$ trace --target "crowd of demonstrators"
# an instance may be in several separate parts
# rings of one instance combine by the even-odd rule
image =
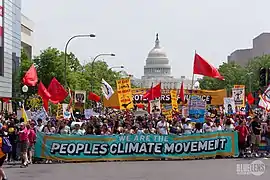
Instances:
[[[17,119],[15,114],[7,116],[1,116],[0,130],[1,134],[8,137],[13,148],[11,152],[4,156],[6,161],[22,161],[21,167],[26,167],[31,164],[34,150],[34,146],[36,139],[36,133],[41,132],[50,135],[54,134],[69,135],[103,135],[126,134],[157,134],[166,135],[170,134],[179,135],[188,135],[196,133],[205,133],[221,131],[238,131],[239,137],[239,148],[242,156],[250,146],[250,151],[254,156],[258,156],[258,148],[262,137],[265,137],[269,147],[270,143],[270,118],[258,116],[256,114],[253,118],[238,115],[228,116],[221,115],[209,116],[205,116],[205,123],[192,123],[190,118],[183,117],[177,114],[173,116],[172,120],[167,120],[165,116],[161,114],[156,116],[146,115],[137,116],[131,111],[111,111],[113,110],[104,112],[104,115],[94,116],[87,120],[83,116],[73,119],[63,119],[46,118],[46,120],[39,119],[36,121],[30,120],[26,125],[23,118]],[[52,161],[45,161],[49,163]]]
[[[27,164],[32,164],[33,150],[36,138],[36,132],[35,128],[36,124],[34,121],[30,121],[26,123],[25,123],[23,118],[18,119],[15,113],[10,115],[6,113],[1,113],[0,116],[0,132],[1,138],[5,137],[8,138],[9,144],[10,142],[11,147],[9,152],[5,153],[4,158],[4,162],[11,162],[15,163],[15,161],[22,161],[21,166],[22,167],[26,167],[29,165]],[[1,157],[1,151],[0,153],[0,159]],[[1,173],[0,171],[0,175],[1,177]]]
[[[265,117],[255,115],[254,117],[248,117],[237,115],[225,116],[221,115],[209,116],[205,116],[205,123],[192,123],[190,118],[181,117],[180,115],[175,115],[173,119],[168,121],[164,115],[152,116],[146,114],[142,116],[134,116],[134,112],[114,111],[112,112],[107,112],[106,115],[101,115],[97,117],[92,116],[90,120],[86,120],[83,118],[78,118],[72,121],[63,119],[57,120],[51,119],[44,125],[42,120],[38,120],[36,130],[48,134],[59,134],[82,135],[103,135],[126,134],[158,134],[165,135],[169,134],[180,135],[187,135],[197,133],[205,133],[221,131],[237,131],[239,135],[239,148],[242,156],[250,147],[251,154],[257,157],[259,152],[258,148],[262,137],[266,138],[266,142],[270,145],[270,128],[269,119]],[[270,151],[268,147],[268,154]]]

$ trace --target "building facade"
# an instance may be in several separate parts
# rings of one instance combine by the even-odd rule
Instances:
[[[142,88],[149,88],[153,85],[155,85],[159,83],[161,83],[161,88],[164,89],[179,89],[182,81],[184,81],[185,88],[190,88],[191,86],[191,80],[186,79],[184,75],[180,79],[174,78],[171,74],[171,67],[169,63],[169,60],[166,53],[162,47],[160,45],[159,35],[157,33],[156,35],[155,44],[148,54],[144,68],[144,74],[141,78],[141,79],[133,77],[131,77],[131,81],[134,86]]]
[[[0,0],[1,12],[2,12],[1,17],[1,41],[0,46],[1,44],[0,63],[0,97],[8,98],[12,97],[12,69],[19,66],[21,53],[21,0]]]
[[[249,61],[256,57],[259,57],[268,54],[270,54],[270,33],[263,33],[253,39],[253,47],[248,49],[240,49],[236,50],[229,55],[227,59],[229,63],[230,62],[234,62],[244,67],[248,65]]]
[[[34,22],[24,15],[22,13],[21,20],[21,45],[24,50],[30,59],[31,59],[33,55],[32,56],[33,48],[33,38]]]

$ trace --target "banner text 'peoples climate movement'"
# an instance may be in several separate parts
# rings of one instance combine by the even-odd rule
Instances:
[[[178,159],[191,159],[201,157],[210,157],[218,155],[223,156],[234,156],[238,155],[238,136],[237,132],[214,132],[216,133],[196,134],[185,136],[178,136],[172,135],[164,136],[151,134],[139,135],[124,135],[102,136],[86,136],[64,135],[46,135],[42,133],[37,133],[37,142],[35,146],[35,156],[39,158],[54,159],[66,161],[84,161],[107,160],[126,160],[167,158]]]

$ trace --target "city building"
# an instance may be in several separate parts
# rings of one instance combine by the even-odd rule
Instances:
[[[0,0],[0,7],[1,11],[0,16],[1,21],[0,22],[1,29],[0,34],[0,41],[1,39],[0,46],[0,96],[3,100],[3,98],[8,98],[12,97],[12,74],[13,64],[16,68],[19,65],[21,52],[21,0],[12,0],[14,1],[6,0]]]
[[[234,62],[244,67],[247,65],[248,65],[249,61],[256,57],[259,57],[268,54],[270,54],[270,33],[263,33],[253,39],[253,47],[248,49],[240,49],[236,50],[229,55],[227,60],[229,61],[227,62]]]
[[[29,18],[22,14],[21,19],[21,45],[24,50],[30,59],[31,57],[32,59],[33,45],[33,36],[34,22],[29,19]]]
[[[182,81],[184,81],[185,88],[190,88],[191,86],[191,80],[186,79],[184,75],[180,79],[174,78],[171,74],[171,67],[169,63],[169,60],[164,50],[160,45],[159,35],[157,33],[156,35],[155,44],[151,51],[148,54],[144,68],[144,74],[141,78],[141,79],[131,76],[131,82],[134,86],[144,88],[149,88],[153,85],[155,85],[161,82],[161,88],[164,89],[179,89]]]

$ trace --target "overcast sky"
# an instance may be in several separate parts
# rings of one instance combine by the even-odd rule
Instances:
[[[160,33],[160,38],[161,46],[164,47],[172,66],[172,75],[179,77],[183,75],[191,77],[193,60],[195,50],[203,57],[216,66],[227,60],[227,56],[236,49],[241,48],[248,48],[252,46],[252,39],[256,36],[263,32],[270,32],[269,10],[270,4],[269,0],[197,0],[45,0],[23,0],[22,8],[22,12],[35,22],[34,44],[34,52],[36,56],[40,51],[50,46],[63,50],[66,42],[72,35],[81,34],[96,33],[96,39],[79,39],[72,41],[68,49],[76,54],[82,63],[89,62],[91,58],[100,53],[115,53],[116,57],[113,58],[109,57],[104,58],[107,63],[111,66],[124,65],[127,71],[137,77],[143,76],[143,68],[148,52],[153,48],[156,33]]]

